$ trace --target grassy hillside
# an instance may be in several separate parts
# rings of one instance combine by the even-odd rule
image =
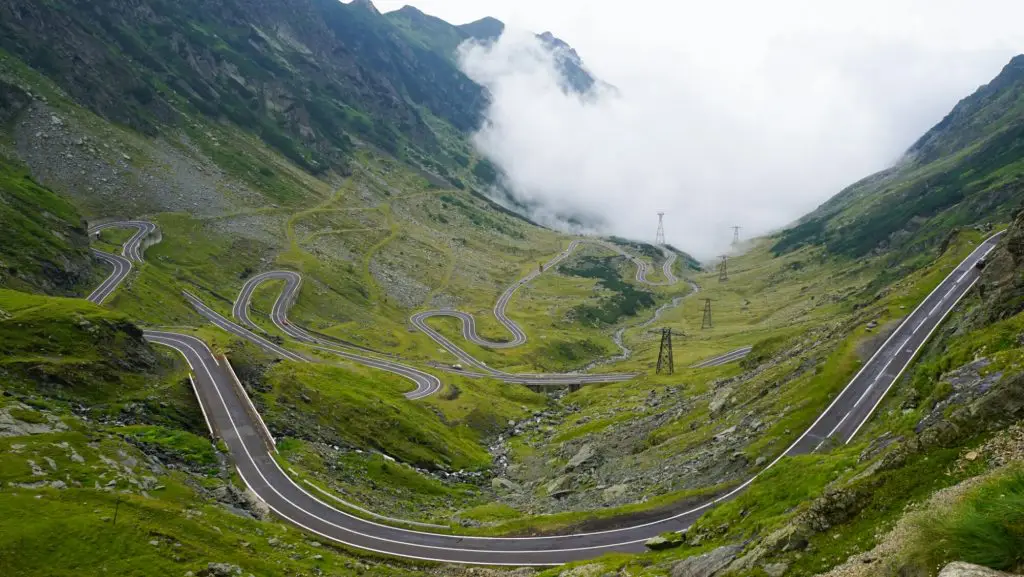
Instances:
[[[1021,144],[1024,133],[1024,56],[1018,56],[1011,61],[993,81],[959,103],[946,118],[922,137],[896,166],[860,181],[835,196],[782,235],[774,247],[775,253],[783,253],[807,244],[824,244],[834,253],[854,257],[880,252],[892,253],[894,262],[906,261],[919,264],[934,256],[953,228],[1005,221],[1021,206],[1024,195],[1024,148]]]
[[[27,171],[0,157],[0,234],[0,286],[57,295],[75,295],[91,289],[95,277],[84,224],[77,210],[66,200],[34,182]]]
[[[230,359],[279,442],[282,468],[359,508],[485,535],[604,528],[615,518],[658,514],[689,507],[742,482],[781,452],[824,408],[903,316],[987,234],[974,226],[1008,221],[1020,199],[1020,58],[916,144],[901,165],[851,187],[778,238],[760,240],[732,259],[725,283],[680,250],[677,274],[700,285],[641,286],[627,260],[590,245],[517,292],[507,311],[530,338],[515,350],[465,345],[488,365],[512,371],[633,371],[636,380],[547,393],[437,370],[444,389],[428,399],[408,401],[409,381],[305,349],[318,363],[283,363],[204,321],[180,295],[186,289],[226,316],[245,281],[258,272],[288,268],[304,276],[290,322],[433,369],[455,360],[408,323],[413,312],[450,306],[476,315],[480,334],[497,340],[509,338],[491,310],[505,288],[563,250],[571,239],[502,210],[473,188],[499,178],[492,165],[474,154],[467,138],[484,103],[482,93],[451,64],[451,49],[466,36],[492,37],[502,26],[492,19],[457,28],[408,8],[382,17],[366,3],[234,1],[15,1],[0,8],[0,114],[3,152],[26,165],[29,179],[14,161],[0,165],[1,236],[0,371],[0,573],[201,574],[210,562],[237,564],[243,574],[403,574],[427,568],[337,550],[278,522],[242,491],[226,456],[208,438],[181,358],[143,342],[139,325],[193,332]],[[851,445],[782,462],[737,499],[710,510],[674,551],[606,558],[572,574],[670,574],[681,558],[736,544],[734,574],[814,575],[879,544],[908,507],[984,474],[946,523],[932,523],[892,572],[930,574],[946,550],[970,551],[970,534],[1017,526],[1018,518],[983,503],[995,490],[1016,497],[1018,479],[1002,467],[1021,446],[1009,423],[1021,419],[1022,221],[992,257],[981,284]],[[162,232],[122,287],[102,307],[33,293],[81,294],[94,283],[88,258],[80,214],[90,219],[147,218]],[[268,336],[300,351],[267,318],[282,286],[278,281],[255,291],[252,318]],[[655,375],[661,328],[673,328],[676,373]],[[651,280],[660,280],[664,254],[650,245],[614,239],[652,265]],[[745,361],[702,370],[691,365],[747,344],[754,350]],[[127,233],[110,230],[94,246],[114,251]],[[461,344],[460,328],[450,319],[435,319],[437,329]],[[541,38],[578,64],[570,48],[546,34]],[[1019,567],[1019,559],[988,557],[990,566]],[[704,298],[712,300],[712,327],[703,327]]]

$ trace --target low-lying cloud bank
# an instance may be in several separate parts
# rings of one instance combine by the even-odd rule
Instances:
[[[993,76],[1001,65],[1002,54],[943,54],[902,45],[877,45],[858,39],[832,39],[825,50],[812,38],[791,38],[728,70],[704,68],[675,58],[652,56],[622,78],[605,78],[618,89],[603,88],[583,97],[564,91],[552,54],[531,34],[510,30],[490,46],[469,43],[460,48],[460,64],[468,76],[489,89],[493,97],[484,127],[474,136],[476,146],[507,173],[509,190],[520,201],[536,208],[538,217],[551,223],[553,215],[582,217],[602,232],[653,241],[659,211],[665,212],[667,241],[706,259],[728,249],[734,225],[743,226],[743,236],[763,234],[785,226],[855,180],[896,161],[903,150],[973,87],[966,79]]]

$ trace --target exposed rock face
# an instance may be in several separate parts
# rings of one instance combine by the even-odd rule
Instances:
[[[986,266],[979,283],[979,294],[983,295],[984,305],[978,309],[979,315],[976,324],[984,325],[1013,316],[1024,309],[1024,275],[1019,274],[1024,266],[1024,210],[1017,212],[1013,223],[1008,229],[998,248],[989,255]]]
[[[705,554],[684,559],[673,566],[671,570],[671,577],[711,577],[724,569],[743,549],[743,545],[729,545],[714,550]]]
[[[32,99],[28,92],[15,85],[0,79],[0,124],[6,124],[12,120],[26,108],[31,103]]]
[[[565,471],[572,471],[596,460],[598,456],[597,452],[592,445],[588,443],[582,446],[579,450],[568,462],[565,467]]]
[[[1006,577],[1012,574],[995,570],[985,567],[962,562],[954,562],[945,566],[939,573],[939,577]]]

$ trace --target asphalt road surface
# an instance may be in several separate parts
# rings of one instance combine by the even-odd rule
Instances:
[[[101,230],[109,228],[134,228],[138,231],[122,246],[122,255],[117,255],[93,249],[92,252],[95,257],[111,265],[113,269],[112,273],[87,298],[90,302],[101,304],[111,295],[132,270],[134,262],[143,263],[142,249],[141,247],[142,241],[157,231],[156,224],[144,221],[121,221],[106,223],[89,228],[88,232],[91,237]]]
[[[718,366],[730,363],[741,359],[748,355],[752,349],[752,346],[746,346],[706,360],[693,366],[692,368],[704,368]]]
[[[753,482],[760,473],[734,489],[705,504],[655,521],[603,531],[543,537],[495,538],[450,535],[393,527],[358,517],[332,507],[294,482],[275,462],[273,440],[225,358],[218,359],[203,342],[195,337],[168,332],[146,331],[147,340],[180,351],[192,369],[194,388],[212,435],[225,440],[242,480],[282,519],[326,539],[385,554],[436,561],[496,565],[551,565],[595,557],[608,552],[640,552],[645,540],[666,531],[679,531],[689,526],[707,509],[738,494]],[[845,442],[854,436],[936,327],[979,278],[974,265],[995,246],[998,234],[978,247],[914,310],[815,422],[785,451],[761,472],[775,465],[782,457],[814,451],[821,446],[820,440],[834,435],[837,442]]]
[[[943,280],[902,322],[812,426],[795,444],[794,451],[805,452],[816,450],[830,439],[840,444],[849,442],[869,418],[892,386],[959,300],[963,298],[979,279],[980,271],[974,266],[994,249],[1003,233],[998,233],[982,243]]]

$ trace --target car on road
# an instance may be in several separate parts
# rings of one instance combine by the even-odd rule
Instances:
[[[463,366],[461,364],[457,363],[452,365],[452,368],[456,370],[463,370]]]

